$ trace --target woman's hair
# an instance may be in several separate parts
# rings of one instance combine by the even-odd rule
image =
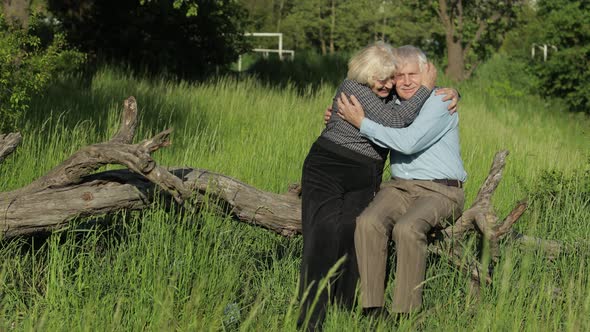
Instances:
[[[402,68],[409,63],[415,63],[416,59],[418,62],[421,73],[425,68],[428,61],[426,55],[418,48],[414,46],[410,45],[404,45],[393,50],[393,54],[398,68]]]
[[[396,67],[395,58],[393,54],[393,49],[390,45],[383,42],[376,42],[364,48],[355,54],[348,62],[348,71],[347,78],[358,82],[362,84],[366,84],[372,87],[375,83],[376,80],[381,80],[389,78],[394,74]]]

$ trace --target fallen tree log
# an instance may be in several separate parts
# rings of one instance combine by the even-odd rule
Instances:
[[[65,161],[31,184],[13,191],[0,193],[0,233],[2,239],[54,230],[67,226],[68,222],[76,218],[108,214],[123,210],[139,210],[147,208],[153,203],[155,197],[163,193],[172,197],[177,203],[191,208],[200,206],[204,199],[212,199],[221,207],[219,211],[237,220],[269,229],[284,236],[293,236],[301,232],[301,205],[296,185],[284,194],[266,192],[227,176],[202,169],[182,168],[165,168],[157,164],[151,157],[151,153],[170,144],[170,129],[138,143],[132,144],[137,124],[137,106],[134,97],[129,97],[124,103],[120,128],[111,140],[82,148]],[[479,233],[489,251],[492,264],[500,258],[499,241],[505,238],[524,243],[535,243],[539,248],[550,247],[553,252],[560,250],[561,244],[538,239],[534,241],[525,236],[515,236],[512,227],[526,209],[526,202],[519,202],[511,213],[501,221],[492,209],[491,198],[501,179],[508,152],[504,150],[496,154],[489,173],[473,203],[454,224],[438,232],[439,236],[430,247],[431,252],[446,257],[459,268],[471,274],[472,280],[490,282],[489,269],[482,266],[481,262],[475,259],[465,260],[460,244],[467,234]],[[19,134],[0,135],[0,163],[17,147],[21,139]],[[122,164],[126,169],[93,173],[106,164]]]
[[[6,135],[0,134],[0,165],[4,161],[5,157],[12,153],[21,142],[23,137],[18,133],[11,133]]]

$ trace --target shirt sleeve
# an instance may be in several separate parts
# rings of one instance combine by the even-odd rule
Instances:
[[[458,124],[458,114],[449,114],[447,107],[450,101],[442,102],[442,96],[436,96],[432,95],[425,104],[420,114],[412,124],[406,128],[394,128],[384,126],[366,118],[361,122],[360,132],[362,136],[366,137],[378,145],[392,149],[404,154],[412,154],[423,150],[429,147],[440,139],[445,133]]]
[[[421,86],[412,98],[399,104],[392,102],[386,104],[367,86],[352,80],[345,80],[339,89],[334,101],[339,97],[341,92],[348,96],[354,95],[359,101],[365,113],[366,117],[376,122],[390,127],[399,128],[405,127],[414,121],[424,103],[428,98],[431,92],[428,88]],[[337,103],[333,102],[333,109],[337,109]]]

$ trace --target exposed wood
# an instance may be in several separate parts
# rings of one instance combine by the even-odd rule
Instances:
[[[520,234],[516,232],[512,231],[511,234],[511,239],[524,247],[531,248],[537,250],[543,251],[547,254],[549,258],[554,258],[563,252],[565,248],[564,244],[558,241],[542,239],[537,237]],[[587,243],[585,248],[583,248],[585,252],[588,252]]]
[[[525,211],[527,207],[527,203],[524,201],[520,201],[517,205],[507,216],[499,227],[498,226],[497,233],[498,237],[504,237],[511,229],[514,224],[522,215]]]
[[[0,133],[0,165],[4,161],[6,157],[15,151],[15,150],[22,141],[22,137],[20,133],[10,133],[5,135]]]
[[[44,176],[24,187],[13,191],[0,193],[0,232],[6,237],[60,228],[73,218],[79,216],[86,216],[135,207],[137,198],[147,206],[150,202],[145,195],[128,195],[139,182],[137,178],[129,178],[131,187],[125,187],[123,193],[118,192],[119,188],[111,181],[106,181],[98,175],[87,177],[102,166],[109,164],[117,164],[125,166],[136,174],[143,176],[144,180],[153,183],[180,203],[191,196],[191,192],[184,186],[183,181],[155,163],[151,157],[151,153],[170,144],[169,137],[171,130],[167,130],[137,144],[131,144],[137,123],[137,106],[134,98],[130,97],[124,103],[124,109],[120,128],[113,138],[107,142],[92,145],[82,148],[65,161],[51,170]],[[145,184],[135,188],[141,192]],[[88,183],[88,179],[94,179]]]
[[[194,170],[185,175],[187,185],[203,194],[207,193],[222,201],[228,208],[228,212],[238,220],[263,227],[285,236],[292,236],[301,232],[301,203],[296,195],[288,194],[276,194],[263,191],[230,177],[205,170]]]
[[[67,222],[75,218],[116,212],[123,209],[136,210],[149,207],[155,195],[159,195],[162,190],[170,194],[172,190],[168,190],[169,183],[161,180],[154,186],[152,170],[149,180],[146,176],[128,170],[105,171],[85,177],[78,183],[58,188],[50,188],[20,196],[0,194],[0,229],[4,237],[10,237],[57,229],[66,226]],[[197,201],[202,200],[204,194],[208,194],[218,204],[223,207],[222,211],[241,221],[267,228],[286,237],[300,233],[300,201],[296,195],[288,194],[283,195],[262,191],[230,177],[205,170],[193,169],[166,169],[158,166],[159,177],[172,177],[182,184],[183,192]],[[173,188],[181,187],[175,184]]]
[[[301,217],[300,187],[292,184],[287,193],[279,194],[262,191],[231,177],[202,169],[182,168],[166,168],[158,165],[151,157],[151,153],[170,144],[171,129],[135,144],[132,143],[137,125],[137,105],[134,97],[125,100],[120,129],[109,141],[84,147],[45,175],[27,186],[13,191],[0,193],[0,238],[6,238],[62,228],[75,218],[108,214],[123,210],[138,210],[150,207],[156,197],[166,196],[191,209],[200,207],[205,200],[214,203],[219,213],[250,224],[266,228],[284,236],[293,236],[301,232]],[[500,251],[499,241],[504,239],[544,249],[554,256],[562,251],[563,247],[559,242],[543,240],[517,234],[511,229],[527,208],[526,202],[521,202],[501,221],[493,210],[491,199],[501,180],[508,153],[505,149],[495,155],[490,171],[471,206],[450,226],[440,231],[433,244],[428,247],[432,253],[445,257],[454,265],[472,277],[474,284],[488,283],[492,280],[488,266],[483,266],[479,257],[465,258],[463,245],[468,234],[478,234],[488,252],[491,264],[499,261]],[[0,157],[5,158],[17,147],[21,140],[20,134],[0,135]],[[105,164],[124,165],[127,169],[93,173]]]
[[[484,245],[489,251],[491,262],[496,263],[499,259],[500,254],[499,247],[499,241],[519,218],[526,208],[526,204],[520,202],[517,206],[500,224],[496,215],[491,204],[491,199],[501,180],[503,171],[508,154],[508,150],[502,150],[496,154],[489,172],[470,208],[464,211],[461,217],[458,218],[454,224],[442,230],[443,238],[440,242],[443,242],[442,247],[453,248],[452,252],[447,250],[447,254],[452,257],[451,261],[454,265],[463,270],[469,271],[474,280],[479,281],[491,282],[491,277],[489,274],[488,268],[484,268],[477,260],[464,260],[464,254],[457,243],[463,242],[465,236],[471,231],[476,230],[481,234]],[[431,251],[441,254],[438,248],[434,249],[431,245]]]

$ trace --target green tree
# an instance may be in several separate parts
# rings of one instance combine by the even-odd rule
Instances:
[[[410,35],[416,35],[415,31],[411,33],[406,30],[409,24],[414,28],[411,16],[407,15],[412,11],[400,0],[302,0],[291,6],[285,16],[281,31],[286,35],[287,42],[294,39],[296,48],[312,48],[323,54],[333,54],[339,51],[352,51],[364,46],[373,41],[381,40],[394,43],[407,42]]]
[[[512,0],[485,0],[465,1],[459,0],[438,0],[433,6],[441,24],[445,38],[447,61],[446,73],[451,79],[459,81],[469,77],[476,67],[501,45],[504,36],[513,24],[515,15],[514,8],[518,3]]]
[[[64,36],[60,34],[52,35],[50,40],[44,42],[37,34],[44,24],[35,16],[27,19],[27,27],[22,27],[16,20],[10,25],[0,13],[0,132],[6,132],[15,130],[22,115],[29,107],[32,96],[43,92],[50,82],[60,73],[76,69],[84,60],[84,55],[74,50],[68,50]]]
[[[540,77],[542,91],[554,96],[564,98],[572,111],[581,111],[590,114],[590,1],[545,0],[538,2],[538,16],[543,25],[539,38],[544,43],[550,44],[556,47],[557,51],[549,55],[547,63],[536,59],[536,67]]]
[[[502,51],[513,59],[526,64],[528,70],[536,79],[534,88],[543,96],[557,97],[564,100],[569,110],[590,113],[590,5],[589,1],[547,0],[541,0],[532,5],[522,7],[518,14],[518,27],[509,33],[502,47]],[[543,51],[537,46],[548,45],[547,61],[544,61]],[[534,45],[536,55],[533,59],[530,52]],[[514,73],[521,76],[523,73]]]
[[[244,38],[246,11],[234,0],[204,0],[184,1],[162,0],[139,1],[99,0],[48,0],[49,10],[56,15],[67,32],[69,41],[98,60],[104,60],[127,64],[134,68],[156,72],[167,71],[185,77],[205,75],[227,67],[248,47]]]

